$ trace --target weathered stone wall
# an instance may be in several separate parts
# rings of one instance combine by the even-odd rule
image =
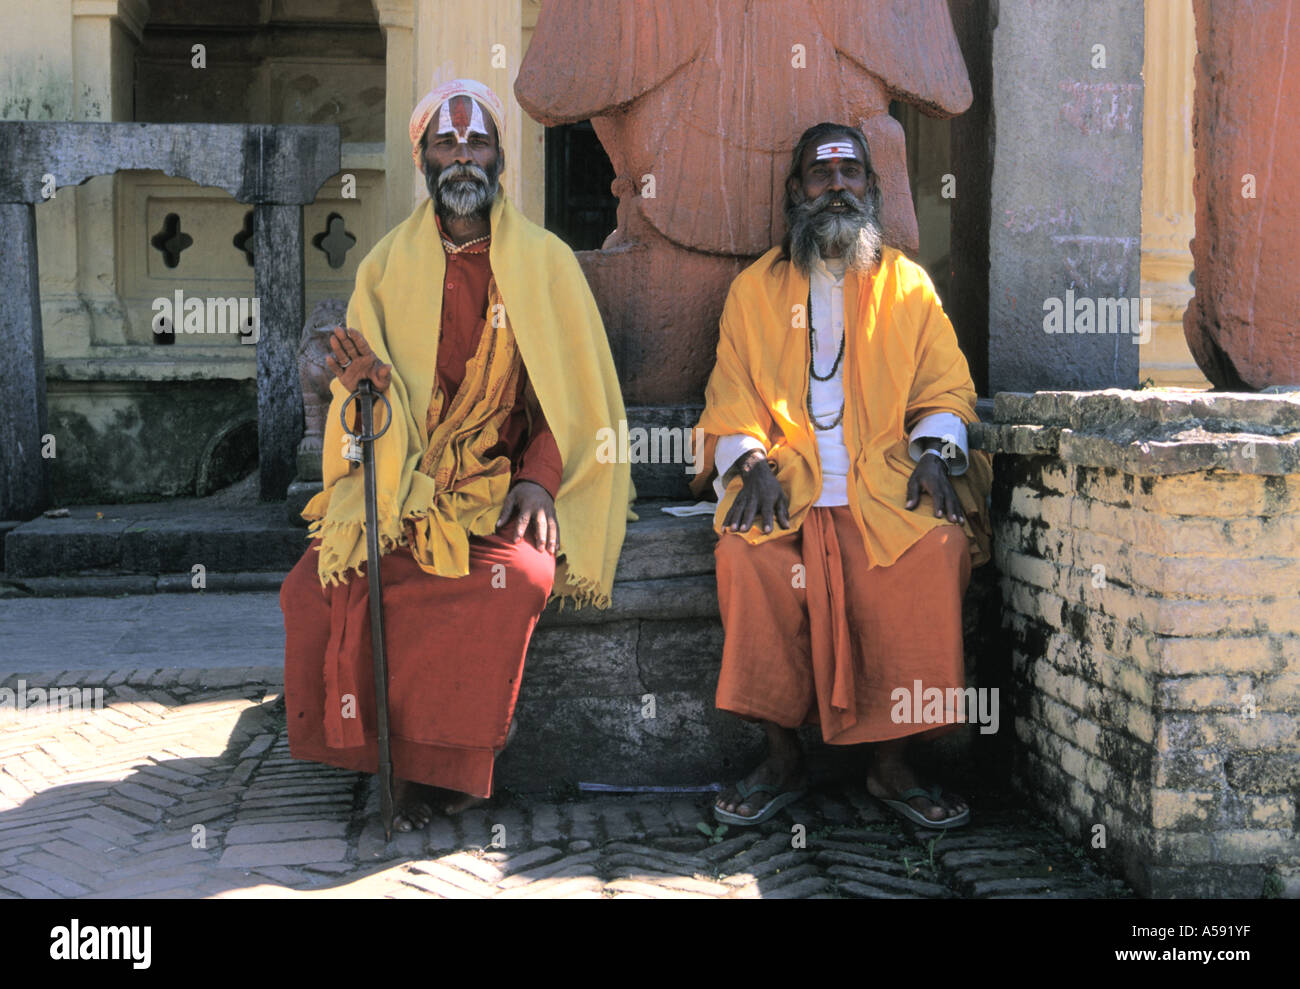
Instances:
[[[996,562],[1001,572],[1017,738],[1016,783],[1045,811],[1090,848],[1098,825],[1105,828],[1105,846],[1095,852],[1147,896],[1300,896],[1300,839],[1296,838],[1300,751],[1300,396],[1168,395],[1110,390],[1098,393],[998,395],[994,423],[980,428],[980,442],[998,453],[994,502]]]

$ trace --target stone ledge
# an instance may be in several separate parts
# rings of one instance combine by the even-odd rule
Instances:
[[[102,578],[109,572],[159,579],[158,591],[188,590],[190,569],[198,562],[205,566],[210,589],[215,589],[219,573],[227,584],[238,575],[262,573],[285,575],[308,547],[307,531],[286,521],[282,502],[212,504],[203,499],[177,499],[170,502],[70,507],[68,517],[42,517],[1,530],[8,579],[36,588],[45,577],[53,595],[81,595],[98,592],[71,589]],[[637,502],[638,521],[629,522],[615,582],[710,574],[714,573],[712,516],[673,517],[659,510],[666,502]],[[239,586],[223,586],[228,590],[245,589]]]
[[[1197,392],[1171,389],[1129,390],[1113,388],[1095,391],[1000,392],[995,396],[993,422],[1001,424],[1034,424],[1068,427],[1076,431],[1098,432],[1119,424],[1136,422],[1183,423],[1195,420],[1211,420],[1231,429],[1271,435],[1300,432],[1300,392],[1262,394],[1223,392]]]
[[[1234,473],[1275,476],[1300,473],[1300,394],[1201,393],[1158,390],[1143,392],[1109,389],[1095,392],[998,393],[995,400],[994,421],[971,426],[972,446],[993,453],[1033,456],[1055,456],[1065,463],[1112,469],[1138,476],[1159,476],[1217,470]]]
[[[75,382],[129,383],[228,380],[252,381],[256,379],[256,348],[231,344],[228,353],[213,352],[218,348],[206,347],[173,346],[165,348],[154,346],[112,348],[112,352],[99,356],[50,358],[46,365],[47,381],[64,383]]]

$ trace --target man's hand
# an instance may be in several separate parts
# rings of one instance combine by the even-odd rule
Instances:
[[[774,519],[782,528],[789,528],[788,499],[767,463],[765,453],[755,450],[745,455],[736,465],[744,479],[744,485],[724,519],[723,531],[747,532],[754,523],[756,516],[761,516],[764,534],[772,532]]]
[[[558,526],[553,499],[542,485],[529,481],[521,481],[510,489],[496,526],[498,534],[516,543],[529,532],[529,542],[537,548],[555,555],[558,544]]]
[[[338,378],[349,394],[355,392],[360,381],[367,377],[377,392],[384,393],[391,383],[391,367],[378,359],[361,333],[352,328],[335,327],[330,338],[331,356],[327,358],[326,365]]]
[[[912,509],[918,507],[922,490],[931,496],[937,518],[946,516],[949,522],[964,523],[965,519],[956,493],[950,481],[946,465],[936,456],[923,454],[908,482],[905,508]]]

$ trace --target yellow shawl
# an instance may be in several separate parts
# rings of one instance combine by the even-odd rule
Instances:
[[[432,206],[426,199],[361,261],[347,315],[347,325],[361,331],[380,359],[394,367],[387,396],[394,408],[393,425],[375,444],[381,554],[408,543],[405,531],[414,532],[413,556],[425,571],[452,578],[468,574],[469,536],[492,534],[509,486],[509,463],[502,456],[485,462],[480,456],[495,440],[502,402],[512,404],[520,357],[560,451],[564,474],[555,501],[561,539],[553,593],[576,603],[607,607],[633,495],[629,465],[597,460],[597,435],[604,426],[615,430],[625,412],[606,335],[594,300],[575,256],[559,239],[526,219],[500,194],[492,206],[490,260],[495,283],[482,342],[452,406],[430,436],[426,416],[436,383],[439,317],[446,262]],[[366,559],[363,475],[343,459],[339,411],[346,394],[336,378],[323,444],[323,489],[301,513],[311,522],[310,535],[321,538],[319,573],[323,585],[341,582]],[[381,428],[386,412],[377,402],[376,426]]]
[[[966,361],[925,271],[896,250],[885,247],[879,270],[866,281],[849,271],[845,283],[846,333],[843,382],[846,400],[843,422],[845,443],[854,458],[848,480],[850,509],[863,535],[870,565],[889,565],[944,519],[936,518],[927,494],[915,510],[904,509],[907,482],[916,466],[908,452],[910,430],[926,415],[947,411],[972,424],[976,397]],[[790,504],[791,531],[775,527],[765,536],[757,526],[741,536],[754,545],[797,530],[822,488],[821,468],[815,435],[807,411],[809,348],[805,309],[810,280],[787,262],[770,267],[780,250],[775,247],[734,279],[721,318],[717,361],[706,390],[706,406],[699,425],[706,433],[705,462],[695,484],[698,493],[713,470],[712,455],[718,436],[746,434],[765,444]],[[970,451],[968,471],[952,480],[966,515],[974,566],[988,561],[991,541],[986,505],[992,474],[990,457],[981,451]],[[733,477],[714,517],[718,532],[743,482]]]

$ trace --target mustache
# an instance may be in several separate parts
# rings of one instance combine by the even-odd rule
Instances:
[[[865,217],[871,215],[873,211],[866,201],[858,198],[847,190],[829,190],[816,198],[794,205],[793,210],[800,218],[811,218],[825,212],[835,205],[839,204],[847,207],[847,213],[837,215],[847,216],[860,215]]]
[[[467,180],[473,180],[484,186],[489,185],[490,179],[484,170],[475,164],[469,163],[449,166],[438,174],[436,182],[438,189],[450,181]]]

